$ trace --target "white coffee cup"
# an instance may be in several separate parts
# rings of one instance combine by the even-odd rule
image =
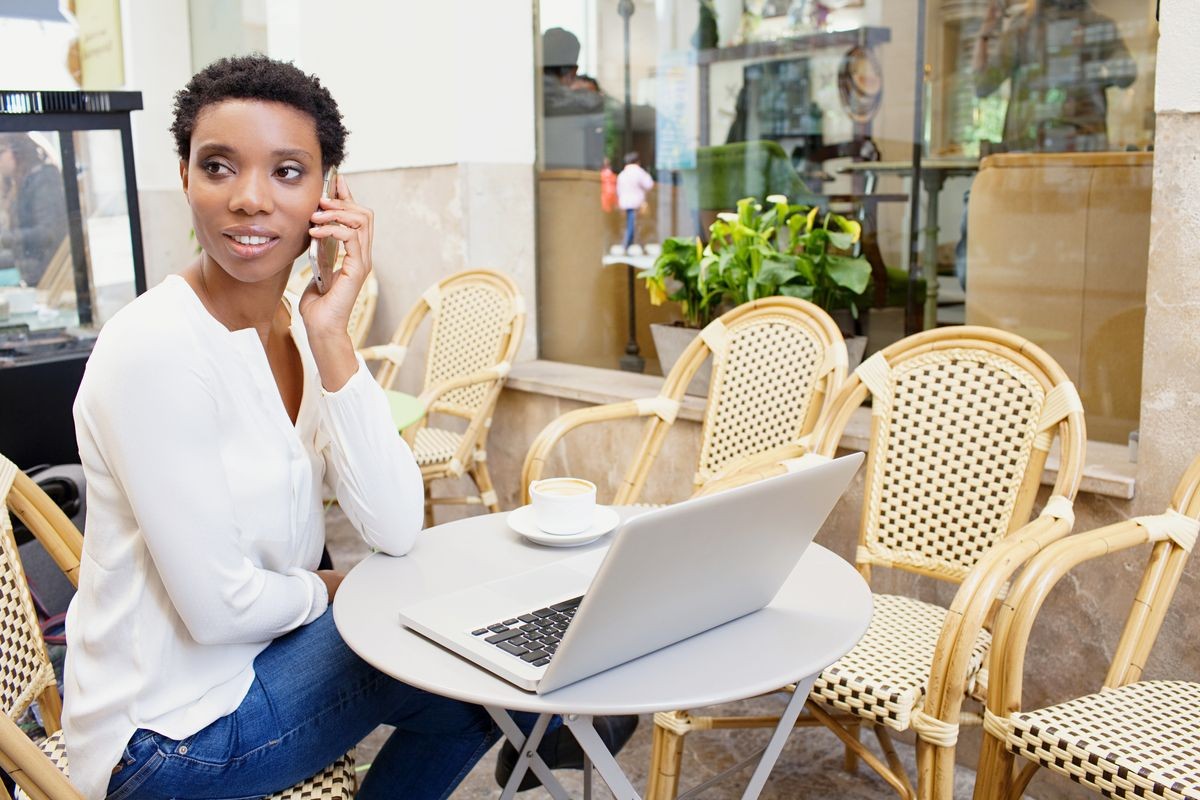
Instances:
[[[549,534],[566,535],[581,533],[592,526],[596,501],[596,487],[592,482],[576,478],[562,477],[545,479],[532,482],[530,487],[535,523],[539,529]]]

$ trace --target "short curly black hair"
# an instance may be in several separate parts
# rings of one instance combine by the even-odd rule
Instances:
[[[199,114],[205,106],[231,99],[253,99],[283,103],[307,114],[314,119],[324,167],[340,166],[345,156],[345,142],[348,134],[335,101],[315,75],[308,75],[291,63],[275,60],[260,54],[219,59],[198,72],[175,96],[173,121],[171,127],[180,158],[188,161],[192,134]]]

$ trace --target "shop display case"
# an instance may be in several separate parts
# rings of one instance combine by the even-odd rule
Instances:
[[[4,90],[0,92],[0,397],[4,397],[0,422],[0,452],[21,466],[78,460],[71,407],[88,357],[101,326],[146,287],[129,113],[143,108],[140,92],[64,92]]]

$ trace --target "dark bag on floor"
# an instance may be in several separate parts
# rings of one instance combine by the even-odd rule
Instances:
[[[75,592],[74,588],[42,546],[24,524],[13,516],[13,530],[36,609],[41,620],[49,644],[61,643],[61,617],[65,612]],[[82,467],[76,463],[63,465],[35,467],[25,471],[65,513],[79,530],[83,531],[86,508],[86,489]]]

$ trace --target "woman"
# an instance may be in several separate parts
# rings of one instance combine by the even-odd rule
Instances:
[[[16,268],[26,285],[35,286],[45,272],[52,258],[67,236],[68,231],[64,188],[61,173],[38,144],[26,133],[0,133],[0,179],[7,187],[0,193],[8,199],[8,223],[0,226],[0,268]]]
[[[201,72],[176,96],[174,124],[182,184],[202,252],[194,262],[114,315],[99,337],[75,403],[77,436],[89,487],[89,511],[78,593],[68,613],[64,722],[72,780],[87,797],[259,797],[295,784],[329,764],[382,723],[396,726],[361,785],[361,797],[445,798],[497,737],[483,709],[425,693],[388,678],[359,660],[338,637],[329,608],[343,576],[316,570],[324,539],[322,484],[328,484],[368,545],[401,556],[413,546],[424,514],[421,477],[410,451],[391,425],[386,399],[353,349],[346,330],[349,312],[371,268],[372,215],[340,180],[336,200],[320,198],[323,172],[343,160],[346,132],[334,101],[315,77],[260,55],[218,61]],[[337,238],[347,254],[326,295],[309,286],[298,301],[283,295],[292,264],[312,238]]]

